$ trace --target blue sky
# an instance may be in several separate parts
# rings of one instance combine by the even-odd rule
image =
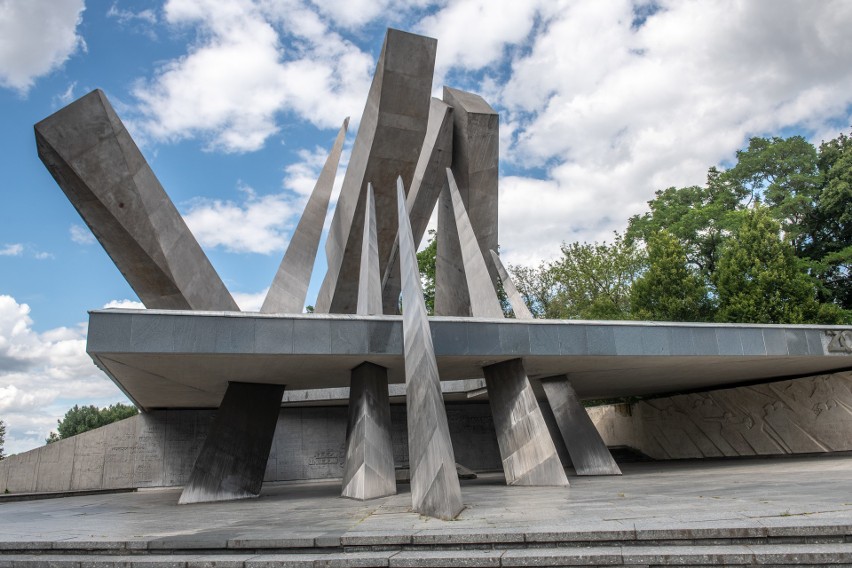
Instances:
[[[500,244],[509,263],[531,264],[554,257],[562,241],[607,239],[660,188],[702,183],[708,167],[729,162],[750,136],[798,132],[817,142],[848,131],[852,122],[852,3],[795,1],[751,2],[512,0],[316,0],[168,0],[162,1],[0,0],[0,166],[3,176],[0,216],[0,418],[7,422],[7,454],[38,446],[68,407],[76,403],[106,405],[124,398],[84,355],[86,310],[139,301],[36,157],[32,125],[93,88],[103,88],[242,309],[256,309],[275,272],[302,206],[343,118],[352,116],[341,175],[355,134],[385,29],[390,26],[438,38],[435,94],[445,84],[481,93],[501,114]],[[325,266],[319,258],[310,304]]]

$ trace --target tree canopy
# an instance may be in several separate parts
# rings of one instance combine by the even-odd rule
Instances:
[[[57,421],[58,425],[58,434],[52,431],[46,442],[51,443],[60,439],[64,439],[135,415],[139,412],[134,406],[118,403],[101,409],[94,405],[84,406],[76,405],[67,411],[63,418]]]
[[[6,427],[4,420],[0,420],[0,460],[4,459],[5,455],[4,450]]]

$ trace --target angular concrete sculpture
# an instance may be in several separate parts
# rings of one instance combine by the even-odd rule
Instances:
[[[344,121],[292,237],[262,306],[260,311],[264,313],[302,313],[304,306],[332,190],[349,121],[348,116]]]
[[[396,30],[388,29],[347,168],[326,243],[328,269],[316,302],[316,312],[321,313],[354,313],[356,309],[365,187],[368,181],[374,185],[377,211],[392,211],[395,207],[395,181],[398,175],[410,185],[426,131],[437,40]],[[377,239],[382,272],[397,233],[397,224],[393,215],[378,215],[377,220]]]
[[[179,504],[231,500],[256,497],[260,492],[277,422],[285,385],[239,383],[231,382],[228,388],[179,500]]]
[[[404,188],[401,177],[397,183],[400,261],[402,281],[403,319],[403,334],[405,366],[409,447],[409,460],[411,475],[412,508],[422,514],[443,519],[454,519],[463,508],[455,461],[440,384],[430,329],[423,297],[412,234],[405,203]]]
[[[498,193],[497,189],[499,146],[499,116],[479,95],[444,87],[443,100],[453,108],[453,150],[452,169],[466,210],[481,250],[481,256],[487,257],[489,250],[497,250],[498,238]],[[439,200],[438,217],[436,272],[435,315],[468,316],[470,308],[464,284],[464,272],[449,194],[444,193]],[[488,269],[492,282],[496,284],[498,276],[495,269]]]
[[[35,134],[39,156],[66,195],[145,306],[152,309],[239,311],[238,307],[101,90],[95,90],[35,125]]]
[[[621,475],[621,471],[575,392],[567,376],[563,375],[540,380],[571,459],[577,475]]]
[[[421,152],[407,196],[406,203],[412,228],[415,247],[419,248],[431,216],[442,190],[446,184],[445,169],[451,165],[452,153],[452,108],[441,100],[432,97],[426,133]],[[399,312],[399,297],[401,289],[397,238],[393,244],[390,257],[384,269],[383,284],[383,306],[385,314],[395,314]]]
[[[352,370],[350,389],[349,410],[343,480],[342,496],[355,499],[364,500],[396,494],[396,485],[391,427],[391,415],[388,394],[387,368],[366,362]]]
[[[375,202],[372,184],[367,184],[367,201],[365,209],[365,217],[363,231],[357,307],[356,314],[361,315],[382,315],[381,283],[380,279],[376,221]]]
[[[486,383],[507,485],[548,486],[568,486],[568,481],[525,370],[521,359],[514,359],[484,367]]]
[[[490,250],[491,257],[501,281],[505,292],[511,306],[516,319],[534,319],[522,297],[503,264],[499,256],[494,250]]]
[[[507,485],[536,485],[565,486],[568,482],[521,359],[514,359],[483,368]],[[457,232],[472,315],[476,317],[504,318],[502,310],[452,172],[448,168],[447,173],[449,194]]]

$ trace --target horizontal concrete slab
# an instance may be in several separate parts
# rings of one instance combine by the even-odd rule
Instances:
[[[662,393],[837,371],[852,368],[852,353],[829,348],[836,331],[852,331],[849,326],[794,326],[554,320],[526,320],[432,317],[430,325],[441,381],[482,378],[482,366],[521,357],[531,378],[568,373],[580,399]],[[95,361],[140,408],[211,408],[219,406],[229,381],[286,384],[289,390],[348,387],[351,369],[367,360],[387,368],[390,383],[404,383],[401,316],[299,315],[269,315],[255,313],[109,309],[90,312],[87,350]]]

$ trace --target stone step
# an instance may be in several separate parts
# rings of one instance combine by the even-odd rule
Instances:
[[[174,554],[118,555],[96,554],[83,555],[17,554],[0,554],[0,568],[294,568],[298,567],[325,568],[385,567],[416,568],[559,566],[587,566],[598,565],[621,566],[783,566],[852,566],[852,543],[838,544],[774,545],[670,546],[648,546],[560,547],[504,550],[465,550],[379,551],[288,554],[220,554],[204,555]]]

